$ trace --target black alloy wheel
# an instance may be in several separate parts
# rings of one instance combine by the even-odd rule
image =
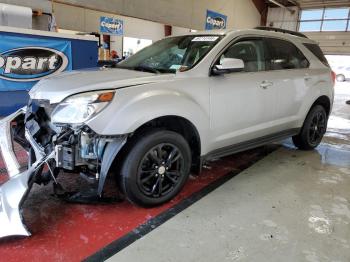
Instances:
[[[309,141],[311,145],[316,146],[319,144],[322,139],[323,136],[326,131],[326,122],[325,115],[321,112],[323,111],[319,111],[313,116],[309,129]]]
[[[327,114],[323,106],[319,105],[314,105],[316,106],[312,107],[307,116],[301,129],[300,133],[292,138],[295,146],[302,150],[311,150],[318,146],[321,142],[324,135],[326,133],[328,118]]]
[[[126,149],[126,154],[122,162],[119,179],[119,185],[122,191],[130,202],[147,207],[159,205],[168,201],[178,194],[183,187],[188,178],[192,162],[191,151],[187,141],[179,134],[172,131],[155,129],[157,130],[149,130],[132,138],[128,143]]]
[[[157,198],[169,194],[176,186],[181,181],[180,177],[184,174],[184,158],[180,150],[175,145],[168,143],[161,143],[151,149],[146,153],[139,166],[137,178],[137,183],[141,191],[148,197]]]

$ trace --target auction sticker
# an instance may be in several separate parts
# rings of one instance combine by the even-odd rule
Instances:
[[[216,36],[199,36],[201,37],[196,37],[191,40],[194,42],[213,42],[215,41],[220,37]]]

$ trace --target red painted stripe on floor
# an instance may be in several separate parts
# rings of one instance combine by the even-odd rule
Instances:
[[[0,260],[9,262],[16,261],[79,261],[95,253],[105,246],[119,238],[193,194],[199,191],[217,179],[234,170],[243,164],[257,161],[260,157],[257,150],[242,153],[211,163],[211,169],[204,169],[200,176],[192,177],[178,196],[170,202],[160,207],[148,209],[137,207],[125,201],[121,203],[100,205],[82,205],[66,203],[50,195],[52,187],[43,187],[35,186],[32,191],[24,206],[24,217],[33,236],[28,238],[20,238],[0,240]],[[77,177],[73,174],[65,174],[70,179]]]

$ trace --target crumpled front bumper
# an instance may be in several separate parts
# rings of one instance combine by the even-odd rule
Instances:
[[[29,236],[30,233],[22,221],[21,206],[32,185],[30,181],[33,175],[48,159],[54,158],[54,152],[46,156],[42,148],[36,143],[27,130],[25,134],[35,153],[36,161],[30,168],[22,172],[19,164],[14,152],[11,130],[11,122],[22,114],[25,114],[26,110],[27,109],[23,108],[0,121],[0,150],[8,172],[9,180],[0,186],[0,238],[13,235],[20,236]]]

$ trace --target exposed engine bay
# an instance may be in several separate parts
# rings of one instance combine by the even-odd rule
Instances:
[[[48,101],[31,100],[26,108],[22,109],[0,121],[0,140],[1,152],[7,167],[10,179],[0,187],[0,224],[5,226],[0,227],[0,237],[15,235],[31,235],[22,222],[21,209],[22,205],[34,183],[46,185],[52,181],[55,195],[65,198],[70,201],[83,203],[103,201],[103,190],[108,172],[116,156],[127,140],[127,136],[102,136],[97,134],[85,125],[74,126],[65,124],[60,125],[52,123],[49,117],[55,105],[50,105]],[[80,192],[65,192],[62,186],[56,181],[61,171],[73,173],[78,173],[90,183],[91,187],[88,191]],[[28,169],[24,171],[19,165],[13,150],[13,142],[17,142],[28,152]],[[15,185],[21,183],[21,187]]]

